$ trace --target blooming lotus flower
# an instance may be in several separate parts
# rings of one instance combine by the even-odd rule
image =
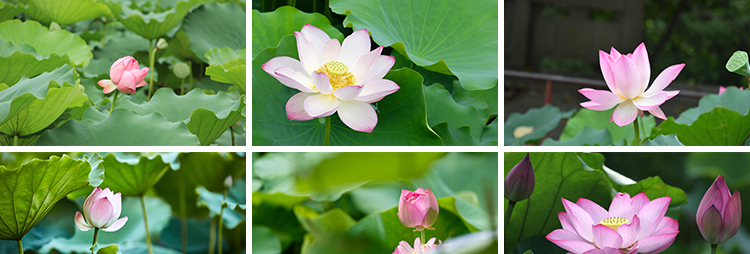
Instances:
[[[150,68],[145,67],[139,70],[139,65],[137,60],[130,56],[126,56],[117,60],[111,67],[110,72],[110,76],[111,80],[100,80],[97,84],[105,89],[102,90],[106,94],[111,92],[116,88],[120,91],[127,94],[131,94],[135,93],[137,88],[147,84],[144,80]]]
[[[407,227],[415,227],[419,232],[427,228],[433,230],[432,226],[436,220],[439,212],[439,208],[435,197],[429,189],[418,188],[417,190],[413,192],[403,189],[400,197],[397,215],[402,223]]]
[[[720,86],[719,91],[718,95],[719,93],[719,95],[723,93],[725,91],[726,91],[727,88],[722,86]],[[739,87],[739,90],[743,90],[743,87]]]
[[[362,132],[372,132],[377,123],[377,114],[370,104],[398,90],[400,87],[394,82],[383,78],[396,61],[394,57],[381,55],[382,46],[370,51],[370,38],[367,29],[357,30],[346,38],[340,46],[338,40],[332,39],[323,31],[307,23],[300,31],[295,33],[300,61],[284,56],[274,58],[262,65],[262,69],[287,86],[301,91],[289,99],[286,105],[287,119],[302,121],[329,116],[337,112],[343,123],[354,130]]]
[[[527,154],[517,165],[512,168],[506,176],[504,181],[505,197],[511,201],[516,202],[529,198],[534,190],[535,180],[533,168],[529,158],[528,152]]]
[[[717,178],[709,188],[703,197],[698,208],[696,216],[696,222],[703,237],[712,244],[719,244],[724,242],[735,235],[740,228],[742,212],[740,193],[736,190],[731,194],[722,175]]]
[[[124,226],[128,218],[125,217],[118,219],[121,213],[121,193],[117,193],[115,194],[107,188],[103,190],[97,187],[96,187],[85,201],[83,209],[83,214],[79,211],[76,212],[75,219],[75,223],[78,228],[83,231],[87,231],[93,228],[100,229],[109,232],[113,232],[118,230]]]
[[[414,244],[414,249],[405,241],[401,241],[399,245],[394,250],[393,254],[424,254],[428,253],[433,250],[437,249],[442,243],[440,240],[438,244],[434,244],[437,238],[433,237],[426,243],[421,245],[421,241],[419,237],[416,237]]]
[[[650,87],[646,89],[650,79],[650,65],[645,45],[641,43],[632,54],[622,55],[612,46],[610,54],[599,50],[600,67],[606,83],[610,91],[597,90],[585,88],[578,91],[590,100],[579,104],[583,107],[593,110],[601,111],[608,110],[616,106],[610,120],[615,122],[619,126],[624,126],[634,121],[638,115],[642,115],[644,111],[648,111],[653,115],[662,119],[667,119],[659,106],[669,99],[677,95],[680,91],[663,91],[676,77],[680,72],[685,64],[672,65],[660,73]]]
[[[650,201],[644,192],[631,198],[629,194],[623,193],[617,193],[614,198],[608,210],[589,200],[581,198],[575,203],[562,198],[566,212],[559,212],[558,216],[563,228],[555,230],[545,237],[562,248],[574,253],[658,253],[668,248],[672,243],[678,233],[678,221],[665,216],[671,197],[663,197]]]

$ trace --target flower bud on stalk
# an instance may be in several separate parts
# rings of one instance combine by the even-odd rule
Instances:
[[[699,205],[696,216],[696,222],[702,235],[708,242],[712,244],[712,248],[716,248],[716,245],[724,242],[735,235],[740,229],[742,212],[740,193],[736,190],[731,194],[722,175],[717,178],[709,188],[703,197]]]
[[[505,190],[504,196],[512,202],[517,202],[529,198],[534,190],[535,180],[533,168],[528,153],[517,165],[512,168],[505,178],[504,186]]]

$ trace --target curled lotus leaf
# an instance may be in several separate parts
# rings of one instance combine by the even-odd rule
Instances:
[[[15,19],[0,23],[0,40],[6,41],[16,45],[26,44],[34,49],[38,55],[49,56],[53,54],[61,55],[67,55],[75,66],[86,67],[93,56],[89,47],[85,41],[77,35],[65,30],[56,30],[52,31],[33,20],[22,21]]]

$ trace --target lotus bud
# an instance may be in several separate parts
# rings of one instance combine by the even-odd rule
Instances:
[[[516,202],[529,198],[534,190],[535,180],[533,168],[528,153],[517,165],[512,168],[505,178],[504,185],[505,197],[511,201]]]
[[[397,214],[403,225],[407,227],[414,227],[419,231],[426,229],[435,230],[431,227],[435,222],[438,216],[439,208],[436,199],[432,192],[428,189],[419,188],[413,192],[403,189],[400,197],[398,209],[399,212]]]
[[[736,190],[731,194],[722,175],[717,178],[709,188],[703,197],[699,205],[696,216],[696,222],[703,237],[711,244],[719,244],[724,242],[735,235],[740,228],[742,212],[740,193]]]
[[[97,187],[96,187],[90,195],[86,199],[83,206],[83,214],[79,211],[76,212],[75,219],[75,223],[78,229],[85,231],[95,228],[109,232],[113,232],[118,230],[124,226],[128,219],[127,217],[119,218],[121,214],[121,193],[114,193],[107,188],[103,190]]]

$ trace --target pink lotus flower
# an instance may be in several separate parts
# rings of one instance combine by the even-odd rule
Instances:
[[[727,88],[722,86],[720,86],[719,91],[718,95],[719,93],[719,95],[723,93],[725,91],[726,91]],[[743,87],[739,87],[739,90],[743,90]]]
[[[97,84],[105,89],[102,90],[106,94],[111,92],[116,88],[120,91],[127,94],[131,94],[135,93],[137,88],[147,84],[144,80],[150,68],[144,67],[143,69],[139,69],[139,64],[132,56],[127,56],[117,60],[111,67],[110,72],[110,76],[111,80],[100,80]]]
[[[75,219],[75,223],[78,228],[83,231],[87,231],[94,228],[100,229],[109,232],[113,232],[118,230],[124,226],[128,218],[125,217],[118,219],[121,213],[121,193],[117,193],[115,194],[107,188],[103,190],[97,187],[96,187],[85,201],[83,209],[83,214],[79,211],[76,212]]]
[[[527,155],[515,166],[508,173],[505,178],[504,185],[505,191],[504,193],[505,197],[511,201],[516,202],[529,198],[534,190],[535,182],[535,177],[532,165],[530,160],[528,152]]]
[[[437,249],[442,243],[440,240],[438,244],[434,244],[437,238],[433,237],[426,243],[421,245],[421,241],[419,237],[416,237],[414,244],[414,249],[405,241],[401,241],[399,245],[394,250],[393,254],[424,254],[428,253],[433,250]]]
[[[724,242],[735,235],[740,228],[742,212],[740,193],[736,190],[731,194],[722,175],[717,178],[709,188],[703,197],[699,205],[696,216],[696,222],[703,237],[712,244],[719,244]]]
[[[603,111],[616,107],[609,122],[613,121],[619,126],[624,126],[634,121],[638,115],[642,115],[644,111],[648,111],[653,115],[662,119],[667,119],[659,106],[669,99],[677,95],[680,91],[663,91],[676,77],[680,72],[685,64],[672,65],[661,72],[648,89],[647,88],[650,78],[650,65],[645,45],[641,43],[632,54],[622,55],[612,46],[610,54],[600,50],[599,52],[600,66],[606,83],[610,91],[597,90],[585,88],[578,91],[590,100],[579,105],[592,110]]]
[[[566,212],[559,212],[558,216],[563,228],[555,230],[545,237],[562,248],[574,253],[607,253],[658,253],[668,248],[672,243],[678,233],[678,221],[664,216],[671,200],[671,197],[664,197],[649,201],[648,197],[642,192],[631,199],[630,195],[625,193],[617,193],[614,198],[608,210],[589,200],[581,198],[575,203],[562,198]]]
[[[433,230],[432,226],[436,220],[439,212],[439,208],[435,197],[429,189],[418,188],[415,192],[403,189],[400,197],[398,209],[399,211],[397,214],[402,224],[408,227],[414,227],[419,231],[425,230],[425,228]]]
[[[362,132],[372,132],[377,123],[377,114],[370,104],[398,90],[400,87],[392,81],[383,78],[396,61],[394,57],[381,55],[382,46],[370,51],[370,38],[367,29],[357,30],[345,39],[340,46],[338,40],[332,39],[323,31],[307,23],[299,32],[295,32],[300,60],[283,56],[274,58],[262,65],[262,69],[287,86],[302,91],[289,99],[286,105],[287,119],[302,121],[329,116],[337,112],[343,123],[354,130]]]

